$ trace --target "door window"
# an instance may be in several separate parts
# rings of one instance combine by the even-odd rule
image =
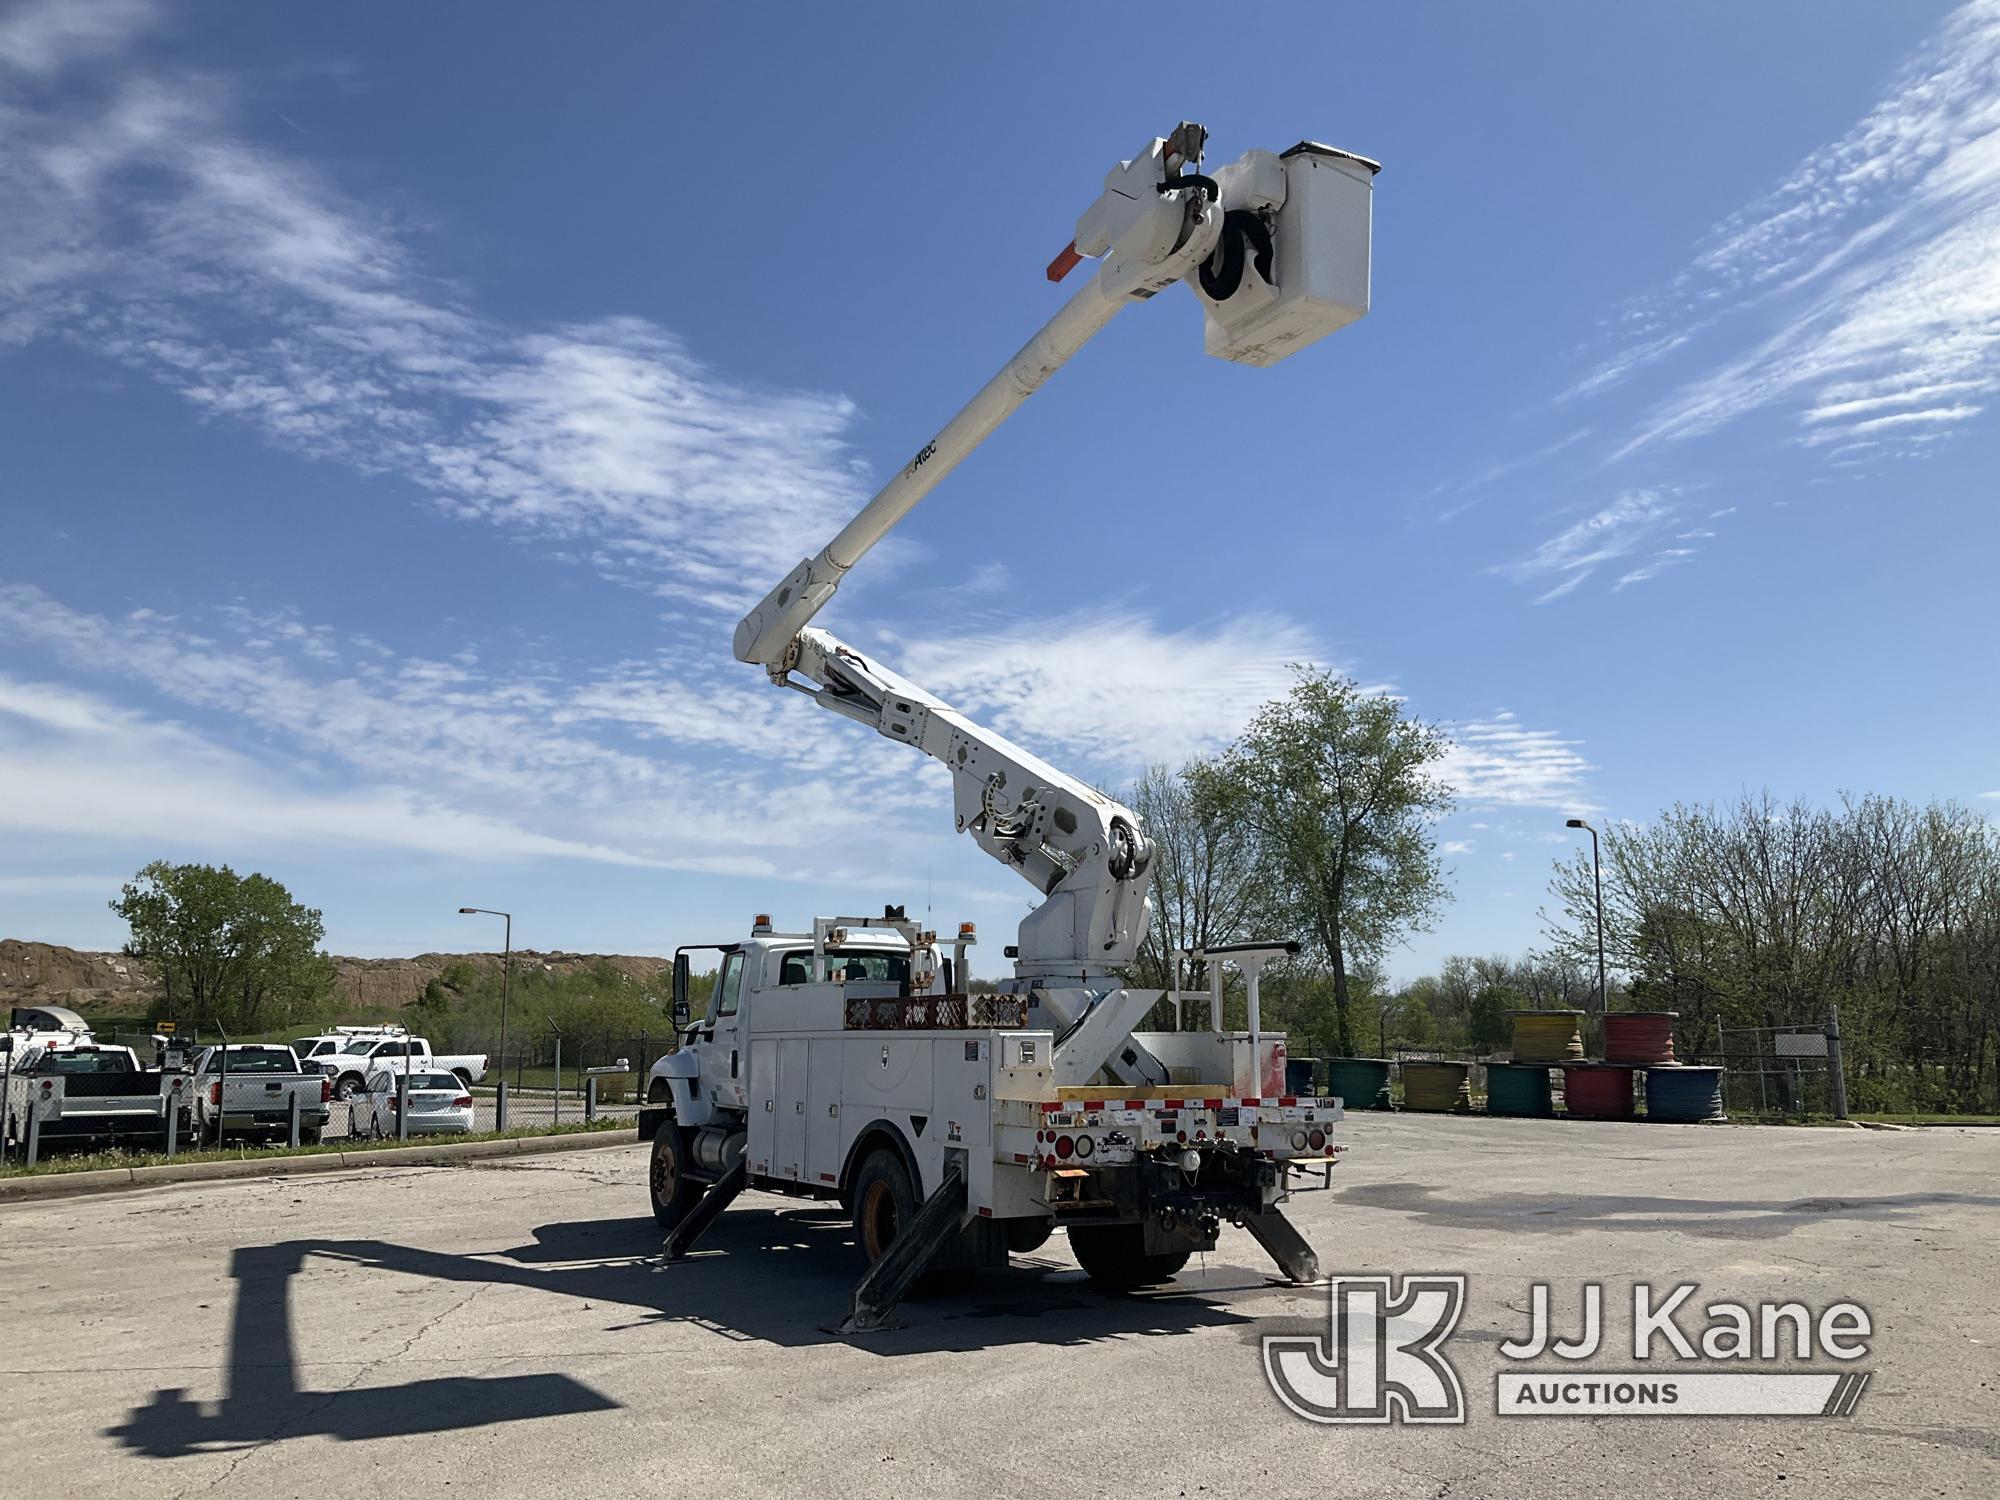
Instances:
[[[744,956],[740,952],[727,955],[713,993],[713,1003],[709,1019],[732,1016],[737,1013],[744,968]]]

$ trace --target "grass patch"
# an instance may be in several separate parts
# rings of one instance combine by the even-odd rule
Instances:
[[[256,1160],[336,1153],[359,1153],[410,1146],[459,1142],[504,1140],[634,1130],[629,1119],[511,1128],[507,1130],[440,1135],[422,1134],[403,1142],[391,1137],[380,1140],[339,1138],[311,1146],[258,1148],[246,1146],[182,1151],[170,1157],[163,1153],[108,1150],[47,1157],[30,1168],[12,1160],[0,1168],[0,1178],[56,1174],[104,1169],[218,1161]]]

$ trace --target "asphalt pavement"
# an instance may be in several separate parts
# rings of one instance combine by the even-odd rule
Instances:
[[[1467,1396],[1463,1425],[1320,1425],[1286,1410],[1265,1379],[1262,1339],[1326,1334],[1328,1291],[1277,1284],[1254,1241],[1238,1230],[1169,1286],[1134,1296],[1104,1296],[1087,1286],[1061,1238],[959,1293],[905,1304],[901,1329],[844,1340],[829,1333],[859,1267],[837,1207],[746,1193],[687,1263],[660,1266],[638,1145],[448,1168],[377,1168],[302,1180],[253,1180],[0,1207],[1,1490],[7,1494],[645,1496],[1393,1496],[1994,1495],[2000,1472],[2000,1131],[1898,1132],[1353,1116],[1334,1191],[1297,1197],[1290,1212],[1331,1272],[1464,1273],[1465,1311],[1446,1348]],[[1872,1315],[1867,1389],[1850,1415],[1833,1417],[1502,1417],[1495,1410],[1501,1341],[1524,1333],[1531,1283],[1551,1284],[1559,1332],[1570,1332],[1586,1277],[1606,1288],[1606,1350],[1577,1369],[1628,1369],[1631,1285],[1702,1284],[1681,1322],[1699,1331],[1708,1301],[1860,1302]]]

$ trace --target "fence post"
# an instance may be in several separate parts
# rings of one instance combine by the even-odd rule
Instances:
[[[40,1124],[38,1117],[37,1101],[30,1099],[26,1105],[25,1122],[25,1166],[32,1167],[37,1164],[38,1158]]]
[[[597,1094],[598,1078],[594,1074],[587,1077],[585,1086],[584,1117],[586,1123],[595,1121],[597,1113]]]
[[[504,1076],[499,1079],[496,1089],[495,1131],[503,1131],[507,1130],[508,1098],[508,1084]]]
[[[1828,1063],[1830,1076],[1832,1109],[1834,1118],[1845,1121],[1849,1116],[1844,1075],[1844,1064],[1837,1006],[1830,1006],[1825,1032],[1829,1055]]]
[[[295,1150],[300,1144],[300,1101],[298,1093],[294,1090],[290,1094],[288,1110],[288,1124],[289,1146]]]
[[[560,1112],[562,1064],[562,1043],[561,1034],[557,1032],[554,1043],[554,1086],[552,1092],[552,1123],[560,1124]]]
[[[646,1079],[649,1066],[648,1033],[642,1029],[639,1039],[639,1046],[635,1057],[634,1080],[631,1098],[636,1102],[642,1102],[646,1089]]]
[[[398,1103],[397,1136],[399,1141],[408,1141],[409,1093],[409,1073],[407,1067],[397,1076],[397,1087]]]
[[[178,1125],[181,1090],[174,1087],[166,1087],[165,1092],[165,1155],[170,1158],[176,1154],[178,1141]]]

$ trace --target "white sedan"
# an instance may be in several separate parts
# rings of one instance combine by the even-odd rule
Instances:
[[[465,1133],[475,1130],[473,1101],[465,1085],[449,1072],[412,1070],[408,1076],[408,1134]],[[350,1134],[380,1138],[398,1135],[399,1086],[403,1074],[380,1068],[368,1076],[364,1089],[351,1100]]]

